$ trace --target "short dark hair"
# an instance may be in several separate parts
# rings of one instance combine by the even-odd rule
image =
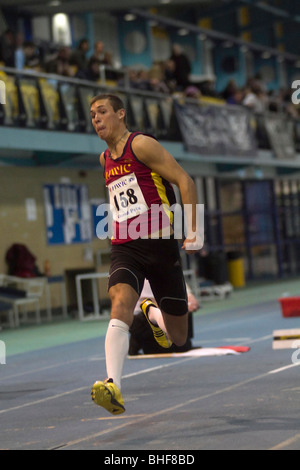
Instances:
[[[91,107],[96,101],[103,100],[109,100],[110,103],[114,110],[114,112],[116,112],[121,109],[125,109],[124,103],[123,102],[117,95],[106,93],[102,94],[100,94],[92,98],[90,105]]]

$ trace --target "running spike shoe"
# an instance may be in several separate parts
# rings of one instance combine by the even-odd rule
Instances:
[[[148,315],[148,311],[151,306],[157,307],[152,301],[151,299],[144,299],[140,306],[152,330],[155,339],[158,344],[162,347],[166,349],[168,349],[172,346],[172,342],[171,342],[166,334],[160,327],[153,324],[149,319]]]
[[[121,393],[117,386],[113,383],[113,379],[107,379],[102,382],[98,381],[93,385],[91,393],[92,399],[98,406],[102,406],[104,408],[110,413],[114,415],[118,415],[125,412],[124,401]]]

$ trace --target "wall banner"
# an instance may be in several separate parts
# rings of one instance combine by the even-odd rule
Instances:
[[[202,155],[245,156],[255,157],[257,154],[257,145],[254,131],[251,120],[251,115],[245,108],[234,106],[224,106],[204,105],[196,103],[190,103],[186,102],[182,105],[175,101],[175,112],[185,145],[188,152],[197,153]]]

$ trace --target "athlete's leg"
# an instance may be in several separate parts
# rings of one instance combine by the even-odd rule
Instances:
[[[105,342],[106,362],[107,372],[108,378],[102,382],[97,382],[93,385],[91,394],[94,402],[98,405],[103,407],[112,414],[117,415],[124,413],[125,410],[123,398],[121,392],[121,380],[125,359],[128,354],[129,348],[129,329],[133,319],[133,312],[139,296],[133,288],[126,284],[117,284],[109,289],[109,292],[112,303],[111,319],[108,328]]]
[[[167,335],[171,342],[178,346],[182,346],[186,343],[187,339],[188,331],[188,313],[181,317],[179,317],[162,312],[158,307],[150,306],[148,310],[148,317],[151,323],[158,325]]]
[[[111,318],[106,335],[105,346],[107,373],[108,378],[112,379],[119,389],[121,389],[121,380],[125,359],[128,354],[129,346],[129,329],[133,321],[133,312],[139,297],[136,291],[129,285],[120,283],[110,288],[109,293],[112,305],[111,310]]]
[[[148,310],[148,317],[151,323],[158,326],[166,333],[167,333],[167,331],[165,323],[161,310],[157,307],[151,305]]]
[[[162,316],[165,324],[166,332],[171,341],[177,346],[183,346],[186,344],[188,336],[188,313],[183,316],[176,316],[168,314],[162,311]]]

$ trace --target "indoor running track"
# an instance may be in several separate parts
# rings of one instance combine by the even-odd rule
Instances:
[[[0,366],[1,379],[0,396],[0,450],[105,450],[109,451],[152,450],[197,450],[300,449],[299,375],[300,370],[291,360],[292,350],[272,351],[272,333],[274,329],[300,328],[300,318],[286,320],[282,318],[278,301],[268,302],[228,311],[194,316],[195,336],[193,346],[211,347],[229,345],[243,345],[252,347],[250,352],[236,356],[187,358],[127,360],[124,373],[123,392],[127,412],[119,417],[113,417],[90,400],[90,389],[95,380],[105,378],[104,336],[8,357],[7,364]]]

